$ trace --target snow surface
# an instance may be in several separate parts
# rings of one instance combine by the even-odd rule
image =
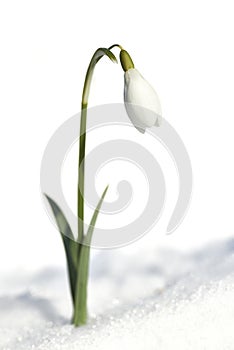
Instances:
[[[170,349],[202,349],[223,350],[234,349],[234,239],[223,242],[217,242],[198,251],[187,254],[167,249],[152,248],[128,255],[119,250],[109,251],[101,251],[93,257],[89,290],[89,302],[90,318],[89,325],[76,329],[69,324],[71,308],[65,270],[58,268],[44,270],[32,275],[17,271],[14,276],[2,276],[0,287],[0,350],[52,350],[129,349],[163,350]]]

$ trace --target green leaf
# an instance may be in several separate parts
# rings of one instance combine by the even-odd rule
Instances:
[[[77,264],[79,244],[75,241],[74,236],[71,229],[69,224],[65,216],[60,208],[55,201],[45,194],[45,196],[49,203],[55,218],[58,228],[59,229],[64,246],[66,257],[69,275],[69,279],[71,292],[73,303],[75,303],[75,293],[77,274]]]
[[[92,217],[87,233],[84,239],[84,244],[89,246],[91,242],[92,237],[95,226],[99,212],[100,209],[106,194],[109,186],[107,186],[104,191],[100,199]]]
[[[74,320],[75,327],[86,323],[87,317],[87,285],[89,268],[90,246],[91,241],[93,233],[99,212],[107,191],[108,189],[108,185],[104,191],[100,199],[92,217],[87,233],[83,240],[83,244],[80,249],[80,254],[78,270],[78,275],[76,291],[76,299],[75,308]]]

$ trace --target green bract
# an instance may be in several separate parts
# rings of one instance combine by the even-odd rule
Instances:
[[[131,57],[127,51],[122,49],[120,53],[120,59],[121,65],[123,69],[125,72],[129,70],[130,69],[134,68],[134,64],[131,58]]]

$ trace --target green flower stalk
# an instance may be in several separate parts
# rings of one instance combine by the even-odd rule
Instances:
[[[87,285],[88,279],[90,244],[92,235],[98,214],[100,208],[108,188],[105,189],[92,218],[87,234],[84,237],[84,190],[85,168],[85,156],[86,134],[86,125],[88,101],[91,83],[94,70],[97,63],[104,55],[108,56],[110,60],[117,63],[117,60],[113,53],[108,49],[104,48],[99,48],[94,54],[90,62],[86,75],[83,90],[81,108],[80,135],[79,157],[78,178],[78,203],[77,207],[78,211],[78,240],[81,244],[78,249],[79,263],[77,273],[77,278],[74,315],[74,321],[75,327],[87,323]]]
[[[137,108],[135,109],[132,103],[145,106],[144,96],[141,98],[141,89],[143,86],[143,93],[146,93],[145,97],[157,111],[160,115],[160,110],[158,103],[157,95],[150,86],[135,69],[133,62],[129,54],[119,45],[115,44],[108,48],[100,48],[96,50],[92,58],[88,67],[84,82],[81,106],[79,149],[78,172],[77,205],[77,216],[78,236],[75,237],[65,216],[59,206],[47,195],[45,195],[49,203],[53,213],[63,241],[66,256],[72,302],[73,304],[73,312],[72,323],[76,326],[80,326],[87,323],[87,293],[90,253],[90,246],[94,229],[102,203],[108,190],[108,185],[104,190],[91,219],[87,232],[84,232],[84,199],[85,177],[85,159],[86,137],[86,127],[88,102],[93,73],[96,65],[103,56],[107,56],[111,61],[117,63],[117,59],[111,51],[112,48],[117,47],[120,49],[120,61],[125,74],[125,102],[126,110],[130,118],[134,125],[139,131],[144,132],[145,128],[157,124],[159,120],[152,120],[147,115],[139,116]]]

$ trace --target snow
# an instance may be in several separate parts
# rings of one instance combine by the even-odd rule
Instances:
[[[129,255],[124,250],[100,251],[92,257],[89,291],[89,302],[90,318],[89,325],[76,329],[69,324],[71,309],[65,269],[57,268],[48,268],[33,274],[16,271],[14,276],[3,275],[1,279],[0,292],[0,350],[55,350],[126,349],[166,350],[170,349],[199,349],[226,350],[234,348],[234,334],[233,330],[234,318],[234,239],[210,244],[197,251],[185,253],[164,248],[145,248]]]

